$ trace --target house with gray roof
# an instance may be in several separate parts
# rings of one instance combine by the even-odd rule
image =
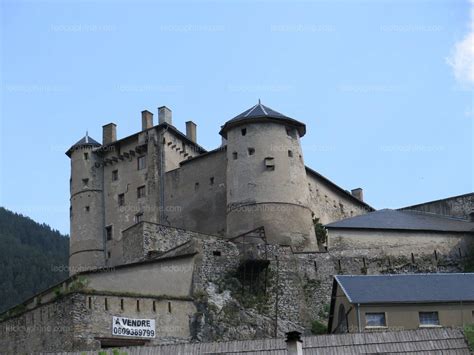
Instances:
[[[338,275],[334,277],[329,318],[328,331],[332,333],[358,332],[388,330],[412,330],[421,328],[462,327],[474,323],[474,273],[451,273],[449,274],[410,274],[388,275]]]

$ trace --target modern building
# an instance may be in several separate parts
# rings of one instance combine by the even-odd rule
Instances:
[[[334,277],[329,320],[328,331],[332,333],[358,332],[388,330],[405,330],[436,327],[462,327],[469,324],[474,324],[474,273],[454,273],[450,274],[422,274],[388,275],[338,275]]]

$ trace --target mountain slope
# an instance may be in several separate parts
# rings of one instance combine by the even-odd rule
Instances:
[[[45,224],[38,224],[29,218],[0,207],[0,313],[54,284],[59,282],[67,277],[67,271],[69,247],[69,239]]]

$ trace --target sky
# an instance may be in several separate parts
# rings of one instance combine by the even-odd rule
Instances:
[[[64,232],[69,233],[69,188],[70,162],[64,152],[87,132],[100,142],[104,123],[115,122],[119,139],[141,129],[141,111],[147,109],[157,115],[157,107],[165,105],[173,110],[173,124],[184,132],[185,121],[192,120],[198,124],[198,142],[208,150],[220,145],[219,127],[230,119],[258,102],[307,124],[307,134],[302,139],[305,163],[346,190],[363,187],[365,201],[376,208],[396,208],[474,191],[473,95],[474,81],[474,3],[467,1],[339,1],[268,1],[143,1],[26,1],[1,0],[0,205]]]

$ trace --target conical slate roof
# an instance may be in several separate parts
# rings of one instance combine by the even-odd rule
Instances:
[[[73,150],[77,149],[81,147],[85,147],[90,146],[97,147],[101,146],[101,144],[97,142],[97,141],[90,137],[89,136],[87,132],[86,131],[86,135],[72,146],[69,149],[66,153],[66,155],[70,156]]]
[[[225,138],[227,137],[227,131],[231,128],[244,124],[251,123],[271,121],[274,122],[279,122],[291,126],[295,127],[298,131],[301,138],[306,132],[305,124],[280,113],[262,104],[259,99],[259,101],[257,104],[226,122],[221,128],[220,134]]]

